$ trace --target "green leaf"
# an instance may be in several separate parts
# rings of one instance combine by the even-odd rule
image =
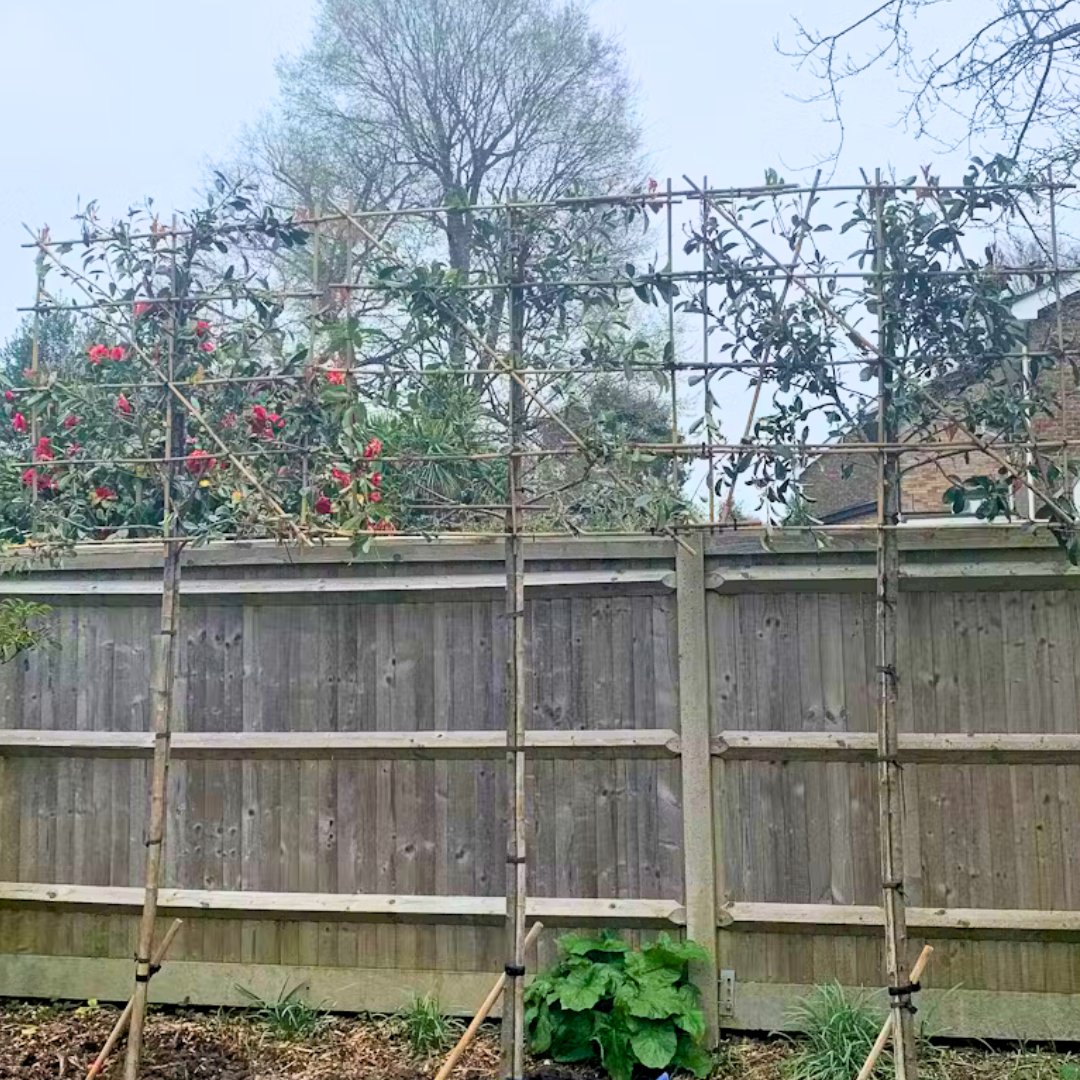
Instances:
[[[677,1050],[677,1034],[671,1022],[653,1022],[646,1024],[630,1037],[630,1044],[635,1055],[642,1065],[652,1069],[662,1069],[670,1063]]]
[[[703,1047],[692,1041],[684,1034],[680,1034],[678,1038],[678,1048],[673,1060],[673,1065],[678,1068],[685,1069],[690,1072],[696,1077],[701,1078],[707,1077],[712,1070],[713,1064],[712,1056]]]
[[[631,1049],[629,1039],[624,1027],[607,1015],[597,1013],[594,1030],[594,1039],[600,1049],[601,1062],[613,1080],[631,1080],[635,1062]]]
[[[594,1008],[600,999],[610,987],[609,972],[603,965],[594,964],[571,972],[563,982],[559,997],[559,1003],[565,1009],[573,1011],[585,1011]]]
[[[548,1006],[544,1002],[535,1011],[535,1016],[530,1024],[528,1017],[529,1009],[526,1013],[530,1049],[535,1054],[545,1054],[551,1046],[554,1034],[554,1026]]]
[[[605,932],[600,937],[566,934],[558,940],[559,947],[568,954],[578,956],[585,956],[590,952],[613,953],[626,953],[630,951],[630,946],[615,935]]]

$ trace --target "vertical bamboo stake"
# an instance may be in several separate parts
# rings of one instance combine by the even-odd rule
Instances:
[[[1047,177],[1049,188],[1049,201],[1051,236],[1052,277],[1054,281],[1056,322],[1055,330],[1059,356],[1059,386],[1061,421],[1062,446],[1060,466],[1066,499],[1071,503],[1072,491],[1069,481],[1068,457],[1069,451],[1066,442],[1069,436],[1068,427],[1068,366],[1065,354],[1064,324],[1062,304],[1057,216],[1057,207],[1052,166],[1048,166]]]
[[[524,562],[521,514],[523,492],[521,455],[524,401],[522,386],[511,374],[520,365],[524,327],[524,293],[522,288],[525,254],[524,239],[517,236],[517,217],[512,209],[507,212],[513,275],[510,293],[509,415],[508,500],[506,556],[506,611],[510,640],[506,679],[506,710],[508,799],[507,952],[512,958],[506,967],[507,978],[503,1000],[503,1070],[508,1078],[522,1078],[524,1061],[524,958],[526,889],[524,705],[525,664],[524,635]]]
[[[34,311],[32,325],[30,368],[31,374],[31,381],[36,386],[36,378],[40,363],[40,311],[44,289],[45,263],[45,253],[43,248],[39,246],[36,259],[36,283]],[[31,518],[32,532],[37,520],[36,505],[38,501],[37,462],[37,451],[39,434],[38,421],[38,412],[36,406],[31,411],[30,430],[32,450],[31,456],[34,479],[31,491],[31,499],[33,510]],[[45,229],[38,234],[39,245],[45,238]]]
[[[317,323],[321,303],[320,274],[320,226],[321,209],[317,201],[313,208],[314,225],[313,230],[312,261],[312,298],[309,319],[309,347],[308,360],[309,368],[317,376],[319,372],[315,371]],[[305,435],[302,461],[301,498],[301,526],[307,523],[309,506],[310,460]],[[347,296],[352,291],[348,289]]]
[[[909,985],[905,904],[903,890],[903,797],[901,771],[898,763],[897,702],[897,644],[895,627],[899,569],[897,526],[899,514],[899,473],[895,454],[882,450],[878,456],[878,493],[876,643],[878,666],[878,703],[877,716],[880,844],[887,968],[893,1017],[896,1080],[917,1080],[917,1064],[910,995],[891,992]],[[896,436],[892,413],[892,333],[885,306],[884,280],[886,255],[883,195],[879,168],[876,173],[874,195],[875,231],[874,265],[878,328],[878,441],[883,444],[895,443]]]
[[[163,865],[175,660],[177,653],[175,642],[178,624],[181,543],[178,536],[171,535],[172,516],[166,516],[164,526],[163,592],[159,634],[154,638],[151,678],[151,721],[155,738],[152,766],[150,817],[146,842],[145,895],[139,931],[130,1027],[124,1073],[125,1080],[137,1080],[142,1049],[158,895]],[[176,459],[184,456],[184,413],[172,407],[170,393],[167,414],[168,421],[164,486],[167,506],[172,506],[171,493]],[[176,340],[181,313],[178,309],[176,262],[177,222],[174,215],[172,231],[171,317],[168,350],[169,382],[175,381]]]
[[[667,358],[669,365],[671,384],[671,422],[672,428],[671,439],[673,446],[679,442],[678,423],[677,380],[674,322],[674,300],[671,287],[672,280],[669,276],[667,294],[668,324]],[[673,259],[674,245],[673,241],[672,182],[669,176],[666,185],[667,207],[667,274],[673,272]],[[672,483],[673,495],[677,497],[679,493],[679,456],[676,452],[672,457]]]
[[[701,204],[702,259],[702,355],[705,366],[704,371],[703,384],[706,437],[710,445],[708,457],[709,517],[710,523],[715,523],[715,464],[711,446],[714,440],[711,386],[711,372],[709,368],[708,283],[709,270],[707,236],[709,212],[708,200],[702,197]],[[702,192],[708,192],[708,176],[703,177]]]

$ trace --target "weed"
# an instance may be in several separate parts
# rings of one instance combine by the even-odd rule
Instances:
[[[252,1002],[254,1019],[272,1030],[280,1039],[289,1040],[308,1038],[318,1033],[328,1023],[328,1011],[322,1005],[312,1005],[304,1000],[301,993],[303,984],[299,983],[288,991],[286,980],[276,998],[265,999],[245,987],[238,985],[240,992]]]
[[[789,1019],[805,1038],[796,1042],[793,1054],[783,1065],[785,1080],[851,1080],[859,1071],[872,1048],[884,1020],[883,1012],[872,1006],[865,996],[850,997],[839,984],[827,984],[818,988],[790,1009]],[[885,1051],[878,1060],[882,1076],[887,1076],[891,1067],[891,1056]]]
[[[460,1021],[443,1014],[437,997],[430,995],[415,996],[408,1006],[401,1009],[394,1017],[395,1025],[403,1034],[414,1058],[423,1059],[447,1046],[453,1037],[460,1035],[465,1027]]]

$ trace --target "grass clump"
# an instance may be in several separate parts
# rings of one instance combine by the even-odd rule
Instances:
[[[414,997],[410,1003],[394,1015],[395,1025],[404,1037],[414,1058],[424,1059],[448,1047],[452,1040],[460,1036],[465,1027],[460,1020],[447,1016],[442,1012],[438,998],[433,995],[427,994]]]
[[[245,987],[237,986],[241,993],[252,1002],[252,1013],[254,1020],[269,1029],[277,1038],[288,1041],[310,1038],[322,1030],[329,1021],[329,1011],[321,1005],[313,1005],[304,1000],[302,993],[303,984],[299,983],[290,990],[286,981],[275,998],[264,998]]]
[[[792,1055],[781,1065],[785,1080],[852,1080],[858,1073],[870,1052],[885,1018],[884,1013],[870,1004],[865,995],[851,996],[838,984],[828,984],[815,988],[812,993],[792,1007],[788,1015],[792,1025],[802,1033],[803,1039],[795,1041]],[[892,1067],[891,1055],[887,1049],[878,1059],[877,1071],[883,1076],[889,1075]]]

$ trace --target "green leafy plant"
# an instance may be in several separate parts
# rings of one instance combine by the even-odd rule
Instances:
[[[308,1038],[316,1034],[327,1024],[329,1017],[328,1010],[320,1005],[312,1005],[304,1000],[302,994],[303,984],[299,983],[290,990],[286,981],[275,998],[264,998],[238,983],[238,990],[252,1002],[255,1019],[269,1028],[280,1038],[288,1040]]]
[[[452,1038],[463,1030],[463,1025],[457,1020],[447,1016],[442,1012],[438,998],[432,995],[415,996],[409,1005],[400,1010],[395,1016],[396,1025],[406,1038],[411,1052],[415,1058],[422,1059],[445,1048]]]
[[[783,1070],[786,1080],[851,1080],[859,1071],[873,1046],[884,1019],[883,1013],[871,1005],[865,996],[850,996],[838,983],[820,986],[790,1009],[789,1019],[805,1038],[797,1042],[794,1054],[784,1063]],[[879,1059],[879,1069],[882,1076],[888,1075],[891,1069],[891,1055],[886,1050]]]
[[[687,962],[708,959],[704,950],[692,941],[674,942],[665,934],[638,950],[607,931],[597,937],[569,935],[559,941],[564,956],[552,970],[537,978],[526,991],[526,1026],[531,1051],[561,1062],[600,1062],[614,1080],[630,1080],[638,1064],[650,1070],[685,1069],[700,1077],[708,1075],[712,1060],[701,1044],[706,1030],[696,988],[688,981]]]
[[[0,662],[9,662],[22,652],[35,647],[48,639],[48,629],[40,624],[53,610],[47,605],[10,598],[0,601]]]

